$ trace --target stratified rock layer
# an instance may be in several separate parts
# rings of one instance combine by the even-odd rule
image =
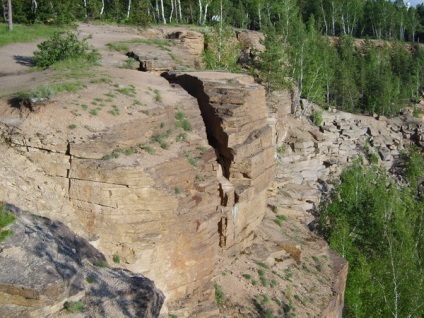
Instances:
[[[169,73],[165,76],[173,83],[178,83],[192,95],[197,98],[206,128],[207,137],[211,146],[215,148],[222,173],[219,175],[221,203],[217,211],[221,213],[221,220],[219,224],[220,240],[220,246],[229,252],[239,251],[250,245],[253,238],[253,231],[261,221],[264,215],[266,206],[267,190],[273,179],[275,171],[274,162],[275,149],[272,145],[272,130],[267,124],[267,110],[265,100],[265,91],[263,87],[254,83],[252,77],[234,74],[214,72],[196,72],[192,73]]]

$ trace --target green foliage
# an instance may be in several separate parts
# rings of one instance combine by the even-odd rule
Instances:
[[[124,61],[121,67],[123,69],[135,69],[136,67],[137,60],[133,59],[135,58],[128,57],[130,58],[126,58],[128,59]]]
[[[203,61],[207,69],[220,70],[224,70],[232,72],[239,72],[241,69],[237,61],[240,54],[240,45],[235,36],[234,31],[230,26],[216,24],[215,28],[207,28],[203,31],[205,38],[205,49],[202,55]]]
[[[192,130],[192,126],[191,124],[186,117],[186,116],[183,112],[179,111],[178,111],[175,116],[176,120],[177,120],[175,126],[181,128],[185,131],[190,131]]]
[[[119,264],[121,261],[120,256],[116,254],[114,255],[113,256],[113,262],[117,264]]]
[[[7,210],[4,204],[0,204],[0,242],[4,241],[7,237],[14,233],[10,230],[3,230],[4,228],[5,227],[11,224],[15,221],[15,216],[8,211]]]
[[[120,42],[116,42],[112,43],[107,43],[106,46],[109,47],[110,50],[121,52],[124,51],[129,51],[130,48],[129,47],[127,44]]]
[[[346,304],[344,317],[369,317],[370,313],[379,317],[387,317],[395,313],[399,317],[418,317],[424,315],[424,309],[421,305],[424,301],[424,283],[421,278],[424,274],[423,262],[424,254],[419,246],[424,243],[424,219],[423,215],[424,207],[423,201],[409,188],[401,188],[385,172],[372,167],[363,167],[358,163],[342,172],[340,184],[336,186],[331,200],[321,206],[320,225],[332,248],[342,254],[349,262],[349,273],[346,294]]]
[[[192,166],[197,167],[198,167],[198,164],[196,158],[195,158],[186,150],[183,151],[183,152],[188,161]]]
[[[67,127],[72,130],[77,128],[78,127],[74,124],[71,124]]]
[[[9,31],[5,25],[0,24],[0,47],[14,43],[23,42],[31,42],[37,39],[47,38],[54,34],[54,33],[62,30],[62,28],[54,27],[46,25],[40,24],[24,25],[14,24],[14,28],[13,31]]]
[[[95,282],[96,282],[96,281],[95,277],[91,276],[87,276],[86,279],[87,283],[91,284]]]
[[[249,280],[253,277],[249,274],[243,274],[242,276],[247,279]]]
[[[104,268],[108,267],[108,264],[107,263],[102,261],[97,261],[99,262],[95,262],[94,265],[97,267]]]
[[[77,59],[75,58],[84,59],[93,64],[99,60],[100,56],[99,52],[89,46],[86,42],[87,38],[79,40],[76,34],[71,32],[55,32],[49,39],[37,45],[38,50],[34,52],[34,56],[33,60],[35,65],[42,68],[45,68],[50,66],[57,62],[69,59]]]
[[[221,307],[224,305],[225,300],[225,296],[221,286],[217,284],[214,284],[215,292],[215,299],[218,306]]]
[[[422,112],[419,108],[415,107],[414,108],[412,113],[413,117],[418,118],[419,118],[422,113]]]
[[[162,102],[162,99],[161,92],[157,89],[154,90],[155,96],[155,100],[158,102]]]
[[[322,111],[314,110],[311,115],[310,118],[313,123],[317,126],[321,126],[322,122],[323,122]]]
[[[64,305],[64,309],[71,313],[80,313],[84,311],[84,304],[80,301],[66,301]]]
[[[282,36],[277,34],[275,28],[269,27],[266,31],[265,39],[262,44],[265,46],[265,51],[259,54],[259,58],[255,61],[255,67],[259,70],[258,79],[266,88],[268,92],[284,88],[290,86],[289,75],[288,56],[288,52],[284,44]]]

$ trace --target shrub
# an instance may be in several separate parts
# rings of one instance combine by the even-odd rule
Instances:
[[[71,301],[69,302],[65,302],[64,307],[66,310],[72,313],[79,313],[84,311],[84,304],[80,301]]]
[[[4,240],[14,232],[10,230],[3,230],[3,228],[10,224],[14,222],[15,218],[16,217],[6,210],[6,208],[2,203],[0,206],[0,243]]]
[[[214,285],[215,291],[215,299],[218,306],[220,307],[224,305],[224,293],[221,286],[217,284]]]
[[[120,257],[118,256],[120,255],[115,255],[117,254],[113,255],[113,262],[117,264],[119,264],[121,261]]]
[[[323,121],[322,112],[317,110],[314,110],[310,117],[311,121],[317,126],[321,126],[321,125]]]
[[[99,52],[95,49],[89,46],[86,41],[89,38],[84,38],[83,40],[79,40],[76,34],[71,32],[55,32],[49,39],[41,43],[37,46],[38,50],[34,52],[34,56],[33,60],[35,65],[39,67],[46,68],[57,62],[69,59],[84,59],[94,64],[99,60],[100,56]]]

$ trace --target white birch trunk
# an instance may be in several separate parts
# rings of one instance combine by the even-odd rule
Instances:
[[[169,18],[169,23],[172,23],[173,14],[174,10],[174,4],[173,0],[169,1],[171,2],[171,10]]]
[[[131,0],[128,0],[127,15],[127,19],[128,19],[130,15],[131,5]]]
[[[177,0],[179,7],[179,15],[180,23],[183,19],[182,14],[181,4],[181,1],[179,0]]]
[[[161,8],[162,20],[165,25],[167,22],[165,16],[164,9],[163,0],[160,0],[161,6]]]
[[[105,6],[105,4],[104,0],[102,0],[102,6],[100,11],[100,15],[103,15]]]
[[[206,22],[207,13],[209,4],[210,4],[209,0],[207,3],[206,1],[204,13],[203,24]]]
[[[8,8],[8,30],[11,31],[13,30],[13,26],[12,9],[12,5],[11,0],[8,0],[7,4]]]
[[[203,10],[202,1],[200,0],[198,0],[199,6],[199,15],[198,24],[202,24],[202,16]]]
[[[36,1],[37,0],[32,0],[31,7],[31,11],[34,13],[36,13],[38,6],[38,5]]]

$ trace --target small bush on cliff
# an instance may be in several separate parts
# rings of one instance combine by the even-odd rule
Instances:
[[[317,126],[321,126],[323,122],[323,119],[322,112],[317,110],[314,110],[311,115],[310,118],[313,123]]]
[[[0,206],[0,242],[4,241],[9,235],[13,234],[14,233],[10,230],[3,230],[3,228],[10,224],[14,222],[15,218],[11,213],[7,211],[5,206],[2,203]]]
[[[69,302],[65,302],[64,307],[65,309],[71,313],[80,313],[84,311],[84,304],[80,301],[71,301]]]
[[[76,34],[71,32],[56,32],[47,40],[38,45],[38,50],[34,52],[34,56],[33,60],[35,65],[42,68],[46,68],[57,62],[70,59],[81,59],[89,62],[93,64],[99,60],[100,56],[99,52],[95,49],[89,46],[86,42],[88,38],[84,38],[83,40],[79,40]]]

